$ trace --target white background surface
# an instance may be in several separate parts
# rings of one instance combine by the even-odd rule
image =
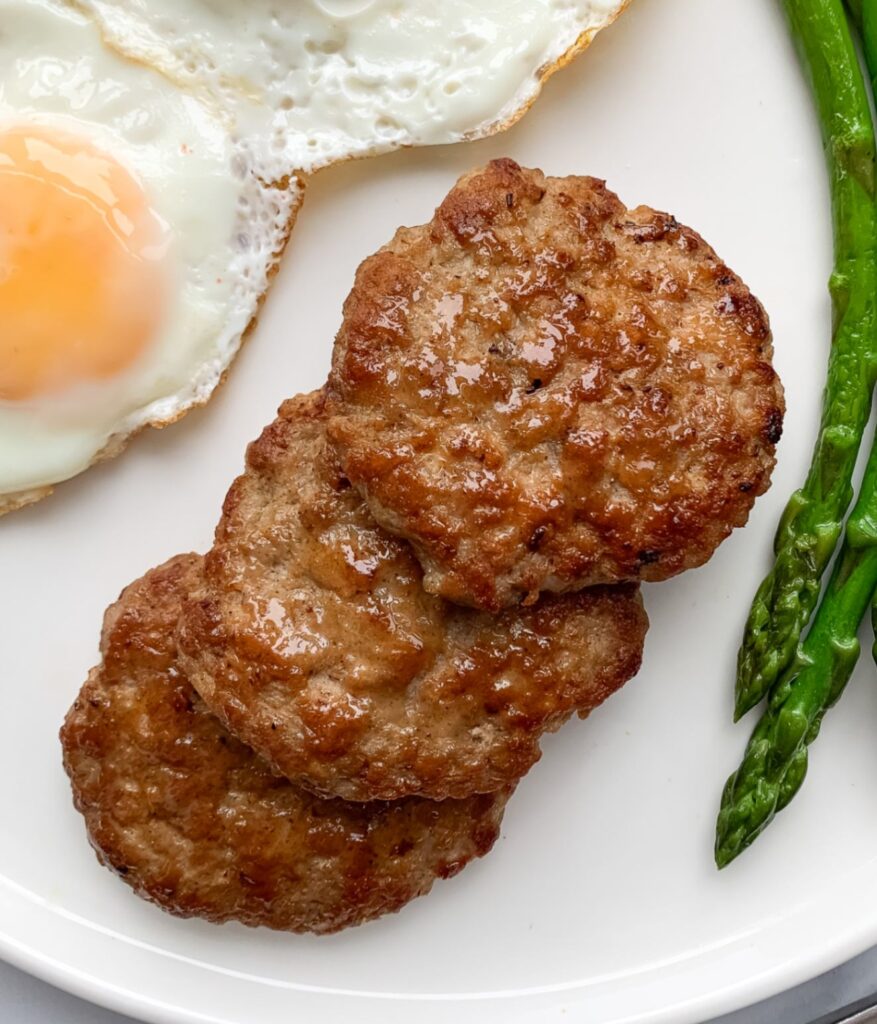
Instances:
[[[474,146],[415,152],[334,169],[316,178],[258,331],[216,401],[172,429],[139,439],[125,456],[62,488],[55,498],[0,525],[0,647],[4,661],[0,748],[10,769],[0,773],[0,944],[15,961],[82,992],[165,1021],[181,1006],[194,1018],[263,1024],[316,1021],[531,1022],[565,1019],[587,1024],[698,1021],[814,976],[877,941],[877,685],[867,656],[812,752],[811,774],[801,794],[752,851],[720,876],[711,865],[712,828],[720,788],[741,755],[748,728],[730,725],[733,656],[752,590],[765,567],[776,516],[808,464],[830,331],[826,281],[831,257],[828,200],[816,123],[776,2],[714,0],[638,0],[580,61],[553,81],[533,111],[509,135]],[[397,916],[328,940],[282,936],[173,920],[137,900],[93,861],[60,768],[56,728],[94,658],[101,611],[127,582],[171,554],[207,545],[222,496],[253,438],[284,396],[322,383],[341,304],[357,263],[403,223],[422,223],[459,173],[500,153],[555,173],[599,173],[627,201],[666,208],[701,231],[762,299],[771,314],[790,409],[773,490],[706,568],[645,592],[652,625],[641,676],[583,724],[571,725],[545,744],[545,759],[519,787],[495,853]]]

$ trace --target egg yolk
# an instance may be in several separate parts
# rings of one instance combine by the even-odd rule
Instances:
[[[0,399],[18,401],[58,392],[82,382],[106,380],[120,373],[138,359],[156,335],[164,310],[165,286],[162,259],[167,240],[165,227],[152,211],[141,184],[112,157],[81,138],[30,125],[0,131]]]

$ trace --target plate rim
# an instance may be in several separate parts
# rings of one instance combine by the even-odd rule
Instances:
[[[840,878],[838,884],[822,891],[818,898],[799,906],[797,913],[776,919],[772,927],[734,938],[745,949],[732,981],[719,987],[704,984],[710,971],[698,970],[704,990],[655,1007],[595,1018],[602,1024],[702,1024],[719,1016],[741,1010],[820,976],[877,945],[877,915],[854,923],[845,930],[831,929],[832,942],[812,944],[784,962],[774,956],[771,966],[757,974],[750,973],[761,957],[764,938],[779,937],[804,913],[811,916],[822,904],[838,907],[837,890],[862,891],[857,884],[860,874],[872,874],[868,863]],[[0,923],[0,960],[33,977],[86,1002],[148,1024],[247,1024],[238,1016],[219,1016],[147,996],[55,956],[16,936],[9,924]],[[586,1003],[589,985],[572,983],[524,992],[460,993],[440,996],[429,993],[369,993],[365,1001],[381,1007],[383,1019],[395,1024],[396,1017],[384,1012],[394,1006],[410,1013],[411,1008],[453,1008],[453,1019],[461,1024],[477,1021],[477,1016],[459,1012],[467,1006],[502,1007],[513,1001],[534,1001],[527,1020],[555,1019],[560,996],[568,1021],[591,1022]],[[35,904],[54,916],[64,918],[88,934],[102,934],[79,915],[62,914],[40,897],[0,874],[0,892],[23,906]],[[326,1009],[352,998],[361,1004],[364,994],[342,991],[313,993]],[[294,1008],[297,1024],[325,1024],[331,1018]],[[638,974],[666,975],[660,964]],[[704,960],[702,953],[682,961],[689,964]],[[233,974],[215,968],[218,977],[234,978]],[[150,955],[173,955],[150,947]],[[120,936],[106,933],[111,944]],[[7,922],[19,919],[13,914],[4,916]],[[121,936],[132,949],[138,944]],[[441,1014],[436,1020],[451,1020],[449,1015]]]

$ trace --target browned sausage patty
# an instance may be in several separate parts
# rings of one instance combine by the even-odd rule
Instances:
[[[758,301],[700,237],[668,215],[643,207],[629,211],[601,181],[585,177],[551,178],[500,159],[460,180],[426,226],[399,230],[392,242],[360,266],[336,342],[329,392],[334,416],[329,427],[344,469],[383,528],[412,542],[424,567],[426,589],[458,602],[496,610],[546,590],[561,591],[622,580],[661,580],[704,562],[732,529],[745,523],[755,498],[767,488],[784,412],[781,386],[770,364],[772,349],[767,317]]]
[[[586,714],[638,671],[647,623],[636,585],[602,588],[564,597],[548,597],[532,607],[494,617],[447,603],[423,591],[421,569],[408,544],[389,536],[374,523],[360,497],[341,473],[327,437],[320,393],[285,402],[277,418],[249,448],[245,473],[230,487],[212,551],[205,558],[204,587],[185,605],[179,637],[187,676],[213,712],[234,732],[288,777],[322,795],[354,800],[393,799],[414,793],[439,799],[495,790],[521,777],[539,757],[539,737],[577,712]]]
[[[204,707],[178,666],[174,634],[181,603],[200,567],[199,557],[179,556],[130,586],[106,614],[102,640],[103,663],[94,669],[68,715],[61,734],[65,766],[98,857],[140,895],[181,916],[199,916],[215,922],[234,921],[298,932],[332,932],[397,910],[490,849],[497,836],[507,793],[439,803],[414,798],[396,803],[355,804],[317,799],[275,775],[251,750],[232,737]]]

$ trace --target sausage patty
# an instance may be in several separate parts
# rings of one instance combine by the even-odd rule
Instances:
[[[179,630],[185,672],[212,711],[280,772],[317,793],[352,800],[395,799],[412,793],[439,799],[494,791],[522,776],[538,758],[541,733],[556,728],[573,713],[587,714],[639,669],[647,622],[636,585],[602,588],[563,597],[549,596],[528,609],[511,610],[498,617],[452,605],[422,590],[422,571],[409,546],[379,529],[341,471],[326,437],[323,398],[320,393],[291,400],[247,452],[246,470],[230,489],[212,549],[205,558],[203,587],[186,603]]]
[[[772,349],[767,316],[757,300],[700,236],[668,215],[643,206],[629,211],[602,181],[587,177],[550,178],[505,158],[461,178],[426,226],[399,230],[391,242],[360,266],[336,342],[329,391],[333,416],[329,429],[347,476],[364,496],[375,519],[387,530],[412,542],[425,569],[425,589],[452,600],[494,610],[549,592],[624,580],[662,580],[705,562],[732,529],[745,523],[755,498],[767,488],[783,420],[783,391],[770,364]]]
[[[179,668],[174,635],[181,604],[201,565],[196,555],[179,556],[130,586],[106,614],[102,640],[103,662],[93,670],[68,715],[61,734],[65,766],[97,856],[139,894],[181,917],[200,916],[217,923],[231,920],[297,932],[329,933],[397,910],[490,849],[497,836],[507,793],[439,803],[414,798],[394,803],[355,804],[320,800],[275,775],[252,751],[230,735],[206,709]]]

